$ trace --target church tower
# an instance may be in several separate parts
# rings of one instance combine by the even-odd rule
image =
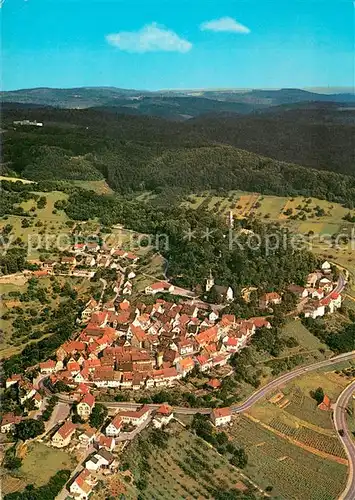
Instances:
[[[206,282],[206,286],[205,288],[206,292],[209,292],[214,285],[214,278],[213,278],[211,270],[210,271],[209,278],[207,278]]]

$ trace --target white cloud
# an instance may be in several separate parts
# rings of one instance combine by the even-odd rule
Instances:
[[[205,22],[200,25],[200,29],[203,31],[208,30],[216,32],[232,32],[242,34],[250,34],[250,29],[238,22],[234,19],[230,17],[223,17],[221,18]]]
[[[136,52],[140,53],[158,51],[179,52],[183,53],[187,52],[192,48],[192,44],[188,41],[178,36],[175,32],[162,26],[160,27],[155,23],[146,25],[138,31],[126,32],[124,31],[107,35],[106,40],[109,44],[120,49],[121,50],[129,52]]]

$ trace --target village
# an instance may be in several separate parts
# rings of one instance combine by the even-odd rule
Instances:
[[[59,262],[51,260],[38,263],[39,269],[30,272],[38,279],[44,276],[66,273],[76,276],[85,275],[92,277],[100,267],[117,270],[117,279],[114,284],[115,298],[109,301],[90,299],[78,319],[80,330],[77,336],[62,344],[51,358],[28,370],[23,374],[13,374],[6,381],[6,387],[18,390],[20,405],[30,405],[32,418],[39,416],[47,407],[51,396],[56,395],[59,401],[52,412],[59,418],[46,427],[45,433],[37,438],[52,447],[79,451],[80,461],[69,482],[65,494],[77,499],[87,499],[100,479],[117,471],[122,450],[127,442],[149,425],[161,429],[175,417],[174,408],[164,403],[154,406],[143,404],[130,407],[128,403],[118,403],[100,418],[96,427],[88,424],[100,406],[100,395],[112,389],[117,393],[151,390],[181,385],[192,372],[205,374],[209,379],[207,386],[211,391],[220,387],[222,378],[227,376],[231,369],[228,363],[231,357],[247,347],[256,331],[263,329],[273,329],[270,320],[274,307],[282,303],[284,291],[264,293],[259,300],[260,316],[243,319],[223,312],[224,308],[234,300],[233,290],[229,287],[216,285],[212,274],[206,278],[205,292],[215,289],[221,300],[218,306],[206,302],[192,292],[176,287],[167,280],[154,282],[146,286],[144,295],[151,298],[149,302],[131,300],[139,259],[134,253],[116,248],[104,248],[96,243],[78,243],[73,246],[71,256],[62,256]],[[341,307],[344,282],[335,280],[331,263],[325,261],[320,268],[309,275],[305,286],[290,285],[287,290],[297,297],[297,307],[293,314],[315,319],[334,312]],[[212,423],[217,427],[230,424],[233,412],[229,407],[213,408],[209,414]],[[1,433],[11,433],[25,418],[10,412],[2,416]],[[67,406],[70,412],[56,413],[60,405]],[[36,371],[36,377],[32,379],[27,375]]]

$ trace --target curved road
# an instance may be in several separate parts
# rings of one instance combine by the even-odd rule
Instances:
[[[333,293],[335,292],[341,294],[344,289],[346,285],[347,282],[345,276],[341,273],[340,272],[339,277],[336,287],[328,294],[328,298]]]
[[[339,500],[354,500],[355,496],[355,442],[348,428],[346,417],[346,408],[350,399],[355,392],[355,381],[345,388],[345,389],[340,395],[334,407],[334,411],[333,415],[335,428],[338,431],[338,436],[347,454],[349,466],[349,472],[347,484],[345,490],[339,498]],[[339,434],[340,429],[343,431],[343,435]]]
[[[290,372],[286,373],[275,379],[256,391],[242,403],[231,406],[232,413],[241,413],[247,410],[256,403],[263,398],[269,393],[288,382],[297,377],[308,372],[314,371],[320,368],[326,367],[341,361],[346,361],[355,358],[355,351],[341,354],[330,359],[324,360],[310,365],[297,368]],[[202,413],[207,414],[211,412],[211,408],[195,408],[173,407],[174,413],[187,414]],[[108,407],[115,408],[126,408],[133,409],[141,407],[141,404],[130,402],[100,402]],[[149,404],[148,406],[152,409],[158,408],[160,404]]]
[[[243,404],[231,406],[234,413],[240,413],[247,410],[254,404],[264,397],[268,393],[276,389],[282,385],[299,376],[308,372],[317,370],[317,369],[329,366],[337,362],[349,360],[355,357],[355,351],[351,351],[353,352],[341,354],[332,358],[315,363],[310,365],[297,368],[278,377],[252,394]]]

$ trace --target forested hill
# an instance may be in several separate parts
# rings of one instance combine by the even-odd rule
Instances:
[[[355,175],[355,108],[340,107],[334,104],[325,105],[321,103],[307,104],[302,105],[282,106],[272,108],[261,114],[244,116],[228,115],[216,115],[203,116],[189,121],[186,125],[207,139],[225,143],[246,150],[283,161],[290,162],[319,169],[329,170],[350,175]]]
[[[68,110],[48,108],[4,109],[3,157],[6,170],[34,180],[71,180],[75,179],[90,180],[105,178],[112,188],[122,193],[143,190],[161,191],[175,189],[183,193],[208,189],[224,190],[241,189],[279,195],[289,195],[302,194],[351,204],[355,204],[355,178],[323,170],[316,170],[266,157],[227,144],[239,137],[234,131],[239,125],[230,124],[224,129],[208,119],[188,123],[168,122],[161,118],[120,115],[94,110]],[[276,132],[273,137],[260,124],[260,143],[267,146],[267,134],[275,150],[269,144],[270,150],[276,158],[277,140],[281,144],[279,155],[287,142],[285,133],[283,143]],[[302,149],[302,139],[311,152],[311,143],[317,146],[317,136],[303,134],[297,148],[295,136],[295,153]],[[12,121],[20,119],[36,120],[44,123],[44,127],[14,126]],[[333,147],[347,162],[351,164],[351,139],[348,135],[347,149]],[[335,140],[330,133],[328,140],[331,151]],[[327,147],[320,136],[319,154],[322,149]],[[244,128],[238,134],[249,137]],[[293,145],[290,138],[289,149]]]

